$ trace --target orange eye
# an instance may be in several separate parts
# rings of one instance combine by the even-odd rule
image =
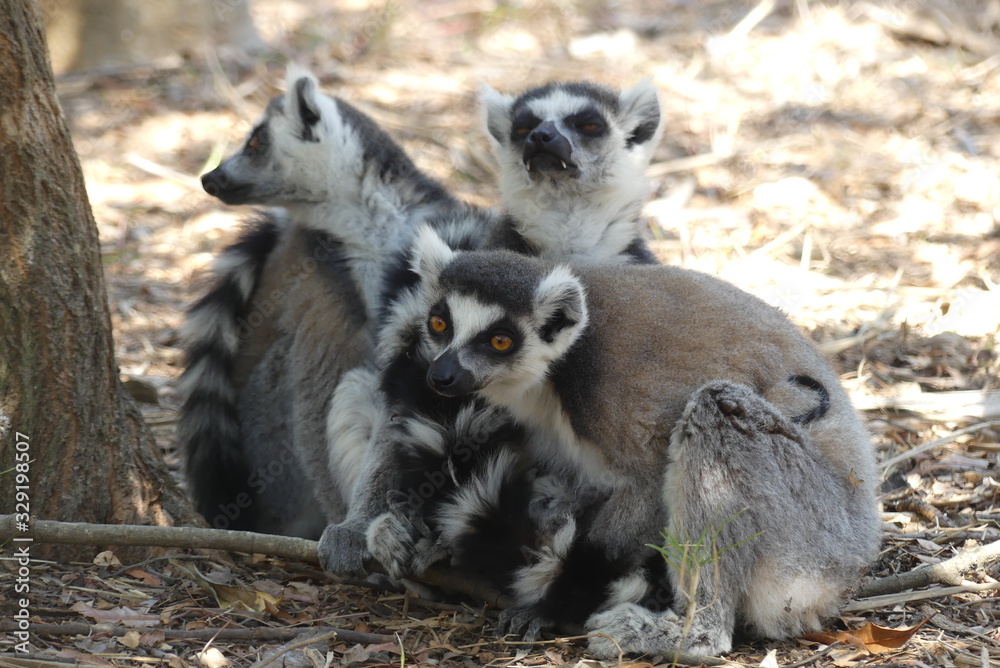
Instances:
[[[514,134],[521,136],[528,134],[529,130],[529,128],[525,127],[519,127],[515,129],[514,130]]]
[[[588,132],[592,132],[598,130],[599,126],[594,123],[588,123],[580,126],[579,125],[580,129]]]
[[[247,148],[252,151],[256,151],[259,147],[260,142],[259,135],[254,134],[251,138],[247,144]]]
[[[505,352],[511,348],[513,344],[513,339],[505,335],[498,335],[500,334],[492,336],[490,343],[494,350],[501,352]]]
[[[429,325],[431,330],[437,333],[442,333],[448,329],[448,324],[446,320],[440,316],[434,314],[429,320]]]

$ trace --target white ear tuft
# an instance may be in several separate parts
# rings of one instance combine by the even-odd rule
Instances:
[[[319,90],[316,78],[309,70],[295,63],[290,63],[286,69],[286,113],[300,119],[304,127],[311,128],[317,124],[321,117],[320,105],[318,100]],[[307,138],[311,138],[307,132]]]
[[[512,121],[510,117],[510,113],[514,100],[511,96],[502,94],[485,84],[480,88],[479,99],[484,124],[492,141],[501,146],[506,144],[510,134]]]
[[[631,89],[624,91],[620,94],[621,113],[623,125],[629,137],[628,142],[629,146],[648,144],[650,148],[654,147],[658,141],[662,130],[662,116],[660,110],[659,93],[651,78],[646,78]]]
[[[541,281],[535,291],[535,315],[541,339],[552,346],[554,356],[558,357],[567,351],[586,328],[588,321],[588,313],[584,286],[568,267],[559,264]]]
[[[411,269],[425,281],[435,281],[443,270],[456,254],[429,225],[421,225],[416,232],[411,249]]]

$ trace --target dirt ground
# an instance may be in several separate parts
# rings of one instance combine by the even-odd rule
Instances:
[[[652,0],[549,2],[256,0],[251,10],[271,51],[251,57],[221,47],[190,54],[163,67],[110,76],[65,77],[59,83],[100,232],[119,360],[167,456],[176,467],[171,441],[178,403],[173,390],[183,362],[176,335],[184,309],[203,290],[202,272],[249,210],[224,206],[201,191],[196,177],[238,146],[256,116],[282,85],[283,65],[290,58],[312,67],[326,88],[366,110],[404,145],[420,166],[471,202],[496,203],[493,163],[476,111],[476,91],[483,82],[509,93],[551,79],[588,79],[623,88],[651,76],[661,91],[667,129],[651,168],[653,190],[647,212],[655,249],[664,261],[715,273],[784,308],[828,354],[863,414],[886,470],[885,545],[869,576],[882,577],[938,562],[1000,537],[1000,91],[1000,0],[871,2]],[[213,579],[274,597],[261,611],[224,609],[176,567],[162,561],[125,571],[112,565],[41,564],[40,622],[114,623],[131,629],[36,639],[44,658],[110,665],[251,665],[289,640],[167,639],[140,618],[159,628],[335,627],[385,634],[385,643],[326,641],[284,655],[273,665],[561,665],[587,658],[580,643],[555,641],[527,650],[492,637],[493,617],[469,602],[427,603],[402,594],[332,583],[306,566],[259,558],[228,563],[222,558],[191,562]],[[995,563],[967,574],[969,585],[951,593],[857,604],[829,626],[832,633],[872,624],[900,630],[931,620],[899,647],[847,640],[827,651],[820,641],[752,641],[728,657],[748,665],[1000,666],[1000,570]],[[643,657],[638,666],[669,664],[670,657]]]

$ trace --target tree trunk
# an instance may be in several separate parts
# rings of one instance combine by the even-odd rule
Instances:
[[[181,66],[186,56],[219,47],[248,56],[267,48],[254,26],[247,0],[173,0],[157,2],[153,0],[39,0],[50,44],[53,69],[57,73],[77,71],[111,71],[152,65]]]
[[[34,0],[0,0],[0,472],[0,513],[22,512],[27,499],[32,517],[78,521],[167,525],[197,522],[192,509],[171,478],[138,410],[121,386],[113,351],[110,319],[97,234],[76,153],[55,93],[40,14]],[[31,555],[90,560],[93,548],[36,548]],[[18,473],[27,474],[27,493],[17,497]],[[30,465],[17,459],[19,452],[30,452]],[[124,559],[142,555],[142,549],[118,555]]]

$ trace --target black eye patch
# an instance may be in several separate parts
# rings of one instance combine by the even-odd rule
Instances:
[[[592,107],[568,116],[564,119],[564,123],[569,127],[575,128],[581,135],[588,137],[599,137],[607,134],[607,122],[601,113],[595,108]]]
[[[427,326],[426,330],[431,338],[438,339],[447,342],[453,338],[454,332],[454,325],[451,318],[450,310],[443,299],[430,308],[426,322]],[[446,329],[439,331],[435,331],[431,321],[436,318],[441,318],[446,324]]]
[[[496,356],[507,356],[517,351],[521,346],[523,339],[523,335],[517,324],[511,318],[502,318],[475,336],[470,343],[479,347],[487,353]]]
[[[511,138],[514,141],[524,140],[530,135],[531,131],[541,123],[541,120],[530,111],[524,110],[515,116],[512,123]]]
[[[268,149],[270,142],[268,130],[265,125],[258,125],[252,132],[243,149],[244,153],[252,158],[260,156]]]

